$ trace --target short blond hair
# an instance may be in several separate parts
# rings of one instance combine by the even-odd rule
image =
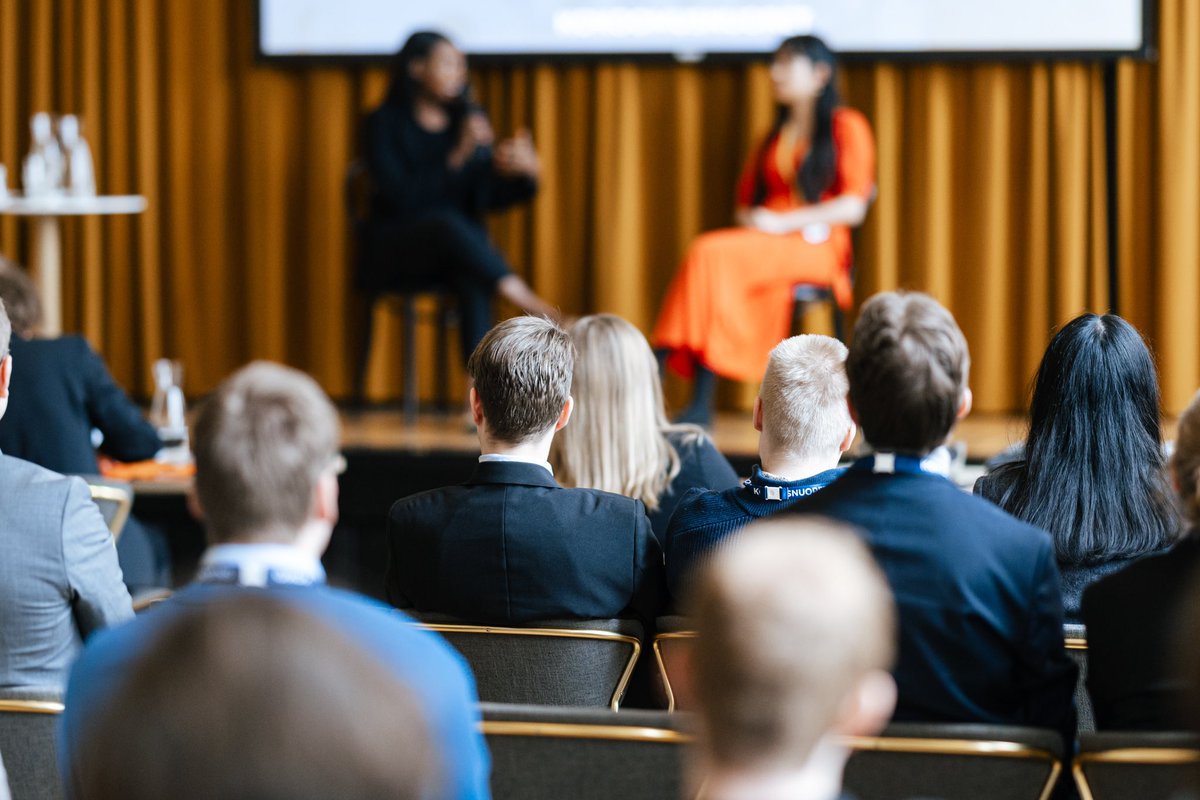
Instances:
[[[802,458],[820,456],[838,449],[851,425],[846,399],[848,388],[845,366],[847,348],[842,342],[827,336],[807,334],[785,339],[771,351],[761,388],[763,433],[772,446]]]
[[[822,518],[798,516],[763,520],[747,527],[702,567],[687,607],[698,633],[693,652],[694,679],[701,723],[702,753],[716,769],[772,769],[803,765],[818,741],[833,728],[848,696],[870,672],[890,669],[895,657],[895,608],[887,582],[866,546],[851,528]]]
[[[951,313],[928,295],[917,292],[883,292],[871,297],[861,308],[847,360],[849,391],[865,439],[876,450],[924,455],[942,444],[952,431],[967,388],[969,361],[968,343]]]
[[[551,458],[559,481],[566,486],[600,489],[641,500],[651,513],[659,509],[661,498],[680,471],[682,462],[667,435],[672,432],[697,438],[704,436],[699,426],[669,424],[665,412],[661,382],[655,356],[644,336],[633,324],[611,313],[581,317],[568,330],[576,349],[571,393],[575,402],[571,424],[555,436]]]
[[[332,403],[314,380],[298,370],[267,362],[255,362],[235,372],[203,403],[193,429],[193,444],[196,466],[195,489],[206,519],[210,540],[217,543],[237,539],[298,531],[312,515],[316,483],[337,457],[341,426]]]
[[[554,322],[540,317],[524,316],[507,319],[490,329],[468,359],[467,370],[483,409],[489,431],[494,438],[512,444],[518,444],[544,433],[556,423],[570,392],[575,353],[574,347],[567,333]]]

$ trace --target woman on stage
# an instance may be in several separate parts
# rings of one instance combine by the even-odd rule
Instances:
[[[770,349],[789,334],[793,286],[804,282],[832,286],[838,305],[847,309],[852,302],[850,228],[863,222],[874,190],[875,147],[869,124],[859,112],[839,105],[834,54],[814,35],[787,38],[775,53],[770,73],[778,108],[775,125],[747,163],[737,188],[737,227],[703,234],[693,242],[668,293],[651,341],[673,369],[694,379],[692,401],[680,420],[707,424],[711,418],[716,375],[747,381],[762,377]]]
[[[464,361],[492,324],[491,297],[498,294],[529,313],[558,318],[557,310],[542,301],[510,267],[489,240],[484,225],[484,214],[530,200],[536,192],[540,163],[527,130],[493,147],[494,135],[485,112],[470,100],[465,56],[445,35],[427,30],[411,35],[397,55],[386,100],[365,121],[365,155],[372,186],[371,209],[363,235],[363,257],[359,277],[360,287],[369,292],[440,286],[452,287],[458,297]]]

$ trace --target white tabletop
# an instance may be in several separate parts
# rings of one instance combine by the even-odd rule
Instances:
[[[34,197],[29,198],[16,194],[10,194],[5,197],[0,197],[0,215],[51,217],[62,216],[122,214],[137,214],[145,211],[147,204],[146,197],[139,195],[74,196],[67,195]]]

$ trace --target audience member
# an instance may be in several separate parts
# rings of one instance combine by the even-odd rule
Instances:
[[[131,601],[122,578],[111,536],[82,479],[65,477],[7,454],[0,454],[0,531],[4,535],[3,554],[0,558],[0,689],[27,688],[62,690],[69,667],[84,639],[97,629],[133,617]],[[0,416],[4,415],[10,399],[9,387],[14,361],[9,349],[11,329],[5,306],[0,301]]]
[[[155,630],[112,687],[107,703],[86,721],[74,771],[81,800],[136,800],[232,798],[286,798],[293,800],[404,798],[423,800],[443,796],[435,783],[441,773],[423,712],[412,690],[346,636],[296,607],[261,594],[229,596],[181,611]]]
[[[829,484],[843,472],[837,466],[841,456],[852,444],[856,430],[846,406],[847,383],[844,365],[847,349],[839,340],[817,335],[804,335],[786,339],[772,350],[753,413],[753,425],[759,433],[760,462],[743,486],[723,491],[691,490],[683,499],[672,516],[665,541],[668,585],[673,598],[682,596],[684,578],[700,559],[742,526],[789,506]]]
[[[1169,547],[1179,534],[1180,525],[1167,480],[1162,447],[1159,388],[1153,359],[1137,330],[1115,315],[1084,314],[1069,323],[1053,337],[1039,368],[1032,398],[1029,430],[1022,459],[1001,466],[978,481],[974,491],[1019,518],[1052,533],[1061,578],[1066,620],[1078,622],[1081,592],[1094,580],[1121,568],[1140,556]]]
[[[10,348],[16,364],[12,385],[15,392],[4,420],[0,424],[0,448],[6,453],[63,474],[96,475],[99,469],[91,431],[98,429],[104,438],[101,447],[106,454],[120,461],[138,461],[152,458],[162,445],[155,429],[113,379],[104,362],[83,337],[70,335],[46,339],[33,338],[42,318],[37,290],[22,269],[0,258],[0,298],[8,309],[13,332]],[[163,535],[130,517],[118,543],[118,554],[124,578],[131,591],[171,585],[169,548]]]
[[[1175,450],[1170,463],[1182,507],[1191,526],[1190,533],[1169,552],[1148,557],[1096,582],[1084,592],[1082,610],[1088,633],[1088,684],[1098,729],[1174,729],[1184,722],[1179,713],[1185,699],[1186,684],[1181,684],[1172,659],[1176,633],[1187,600],[1189,583],[1200,576],[1200,429],[1200,393],[1196,394],[1180,420]]]
[[[233,595],[238,603],[264,592],[315,616],[360,645],[409,686],[418,698],[444,760],[447,798],[487,798],[488,756],[479,732],[473,680],[462,658],[439,637],[416,627],[401,613],[360,596],[326,587],[319,558],[327,546],[337,517],[338,421],[336,411],[316,383],[302,373],[277,365],[258,362],[235,373],[202,405],[192,432],[196,466],[194,509],[205,522],[211,546],[204,555],[196,582],[134,622],[105,632],[91,641],[71,673],[60,741],[60,762],[73,796],[84,796],[83,752],[94,720],[122,712],[114,706],[124,686],[137,679],[141,658],[149,658],[157,634],[190,609],[207,607]],[[176,682],[176,690],[187,696],[187,682]],[[313,652],[331,656],[327,649],[315,647]],[[360,691],[348,682],[347,691]]]
[[[609,618],[633,614],[649,625],[663,604],[663,557],[640,500],[593,489],[565,489],[557,484],[547,460],[553,436],[569,422],[574,404],[569,392],[575,351],[569,336],[555,324],[542,318],[520,317],[503,322],[489,331],[469,359],[470,400],[482,454],[473,476],[465,484],[428,491],[398,500],[390,510],[388,597],[398,606],[447,613],[476,622],[523,623],[555,618]]]
[[[896,702],[896,686],[888,671],[895,658],[895,609],[883,574],[853,532],[827,520],[792,518],[755,522],[701,569],[688,608],[698,633],[690,661],[700,723],[699,750],[692,781],[704,800],[831,800],[841,795],[842,772],[849,753],[834,735],[875,735],[887,724]]]
[[[575,403],[571,423],[554,438],[550,459],[561,485],[599,489],[636,498],[645,504],[654,534],[662,544],[669,519],[684,493],[693,488],[720,489],[737,486],[737,474],[698,425],[668,424],[656,359],[643,335],[633,325],[616,315],[602,314],[580,318],[568,330],[577,350],[571,390]]]
[[[851,412],[876,454],[858,460],[841,478],[783,513],[818,513],[858,526],[889,580],[899,610],[900,646],[895,676],[900,690],[896,720],[1023,724],[1058,729],[1069,744],[1075,736],[1075,717],[1072,699],[1077,671],[1064,651],[1059,577],[1049,536],[922,467],[921,458],[943,443],[970,406],[968,345],[951,315],[933,299],[920,293],[881,293],[863,304],[847,360]]]

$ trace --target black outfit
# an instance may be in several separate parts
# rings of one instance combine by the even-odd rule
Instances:
[[[659,498],[659,508],[653,512],[647,512],[655,537],[665,546],[667,529],[672,515],[685,495],[693,489],[720,490],[736,487],[740,484],[733,468],[708,437],[673,431],[666,434],[670,445],[674,448],[680,459],[680,471]]]
[[[156,430],[113,379],[104,361],[81,336],[29,340],[13,335],[10,344],[13,366],[8,409],[0,420],[0,451],[63,474],[96,475],[99,469],[91,432],[94,427],[103,434],[102,452],[120,461],[138,461],[152,458],[162,445]],[[118,553],[125,582],[133,589],[170,585],[169,555],[162,535],[141,525],[131,516],[118,543]]]
[[[1172,730],[1184,723],[1178,717],[1188,685],[1175,674],[1175,653],[1182,636],[1178,628],[1189,590],[1200,577],[1200,535],[1194,530],[1168,553],[1146,557],[1125,569],[1096,582],[1084,592],[1082,609],[1088,636],[1088,690],[1093,703],[1098,730]]]
[[[597,490],[561,488],[543,466],[520,462],[481,462],[468,483],[419,493],[397,501],[390,510],[388,524],[389,555],[387,597],[396,606],[449,614],[480,623],[519,624],[558,618],[595,618],[638,617],[649,631],[663,604],[663,557],[658,541],[654,538],[641,501]]]
[[[847,522],[859,529],[886,575],[895,597],[899,616],[899,652],[894,674],[899,688],[896,721],[971,722],[1031,725],[1059,730],[1069,746],[1075,735],[1074,691],[1077,671],[1064,650],[1059,582],[1051,539],[1045,532],[1008,515],[990,503],[965,493],[944,477],[919,471],[916,460],[896,456],[895,472],[875,472],[877,461],[862,459],[832,484],[780,513],[818,514]]]
[[[371,211],[362,232],[358,278],[360,288],[370,293],[440,287],[452,288],[458,298],[464,360],[491,326],[491,298],[497,282],[511,272],[505,260],[489,240],[484,224],[485,213],[530,200],[536,192],[536,182],[526,177],[503,177],[494,171],[490,149],[480,147],[460,170],[451,170],[446,160],[457,144],[453,131],[430,132],[419,126],[410,109],[386,103],[370,114],[365,122],[365,156],[372,183]]]
[[[673,600],[680,601],[686,588],[688,575],[695,566],[739,530],[755,520],[783,510],[830,484],[845,471],[839,468],[824,471],[797,481],[782,481],[764,472],[756,464],[753,473],[742,485],[720,491],[693,489],[679,503],[671,519],[663,542],[666,558],[668,587]]]
[[[1122,558],[1116,557],[1100,563],[1074,563],[1058,559],[1065,622],[1076,624],[1081,622],[1081,601],[1084,591],[1094,582],[1131,564],[1141,555]],[[975,481],[973,492],[1003,508],[1002,499],[1024,475],[1023,459],[1006,463]]]

